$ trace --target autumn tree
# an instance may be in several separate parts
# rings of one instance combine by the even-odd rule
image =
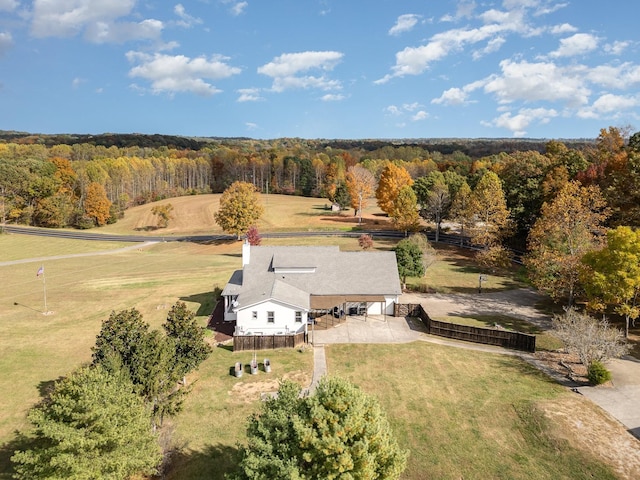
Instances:
[[[267,399],[263,404],[260,411],[249,419],[247,446],[243,448],[238,470],[232,478],[236,480],[271,480],[348,478],[353,480],[380,479],[392,480],[399,478],[406,465],[407,452],[402,450],[395,439],[385,414],[376,400],[345,380],[325,376],[321,379],[315,392],[309,396],[302,396],[299,385],[285,380],[280,386],[277,396]]]
[[[394,209],[390,216],[391,216],[393,223],[397,229],[405,232],[405,236],[410,231],[415,231],[419,229],[420,225],[420,220],[415,193],[411,187],[407,185],[400,189],[396,198]]]
[[[91,182],[87,187],[84,202],[84,214],[93,221],[95,225],[102,226],[106,224],[110,217],[110,211],[111,203],[108,199],[104,187],[100,184],[96,182]]]
[[[449,212],[449,218],[460,225],[460,245],[463,245],[465,237],[465,232],[472,228],[474,224],[474,216],[472,200],[472,191],[467,182],[464,181],[453,199]]]
[[[163,457],[156,436],[151,432],[148,410],[141,398],[136,395],[129,380],[119,372],[111,373],[99,366],[81,368],[56,384],[48,398],[30,411],[27,417],[33,428],[24,434],[29,440],[27,448],[15,452],[12,458],[15,472],[14,478],[23,480],[108,478],[126,480],[135,475],[154,475]]]
[[[257,246],[261,245],[262,238],[257,227],[254,225],[247,230],[246,237],[246,239],[249,244],[253,246]]]
[[[583,279],[586,292],[588,297],[597,304],[613,304],[615,312],[625,317],[625,337],[628,337],[630,320],[634,322],[640,315],[640,305],[638,305],[640,294],[640,231],[625,226],[621,226],[607,232],[607,240],[605,245],[602,249],[586,253],[582,260],[589,267]]]
[[[582,258],[587,252],[597,249],[602,242],[605,230],[603,224],[608,215],[606,204],[597,186],[582,187],[578,181],[571,181],[565,185],[554,200],[542,206],[541,215],[532,228],[528,238],[528,252],[525,261],[530,279],[537,288],[551,296],[554,300],[567,299],[567,304],[571,306],[579,288],[581,275],[584,269]]]
[[[373,246],[373,240],[371,236],[372,235],[365,234],[361,234],[358,240],[359,245],[363,250],[367,250],[372,248]]]
[[[264,212],[264,207],[260,204],[256,189],[252,183],[236,181],[224,191],[220,199],[220,206],[218,211],[213,215],[216,222],[225,232],[236,235],[239,239],[242,234],[246,233],[250,226],[255,225]]]
[[[471,241],[476,244],[482,246],[486,249],[494,245],[498,245],[504,236],[508,233],[510,226],[510,213],[507,207],[500,179],[494,172],[487,172],[482,177],[472,192],[470,208],[474,215],[475,223],[472,229],[471,236]]]
[[[388,162],[382,171],[376,191],[376,195],[378,206],[386,213],[391,216],[395,208],[396,200],[401,189],[405,186],[410,186],[414,183],[408,172],[403,167],[395,165],[394,163]]]
[[[151,208],[151,213],[158,217],[157,228],[166,228],[168,225],[170,220],[174,218],[172,214],[174,208],[172,204],[168,202],[168,204],[157,205]]]
[[[346,177],[346,183],[351,201],[351,206],[358,215],[359,219],[358,224],[362,223],[362,210],[367,207],[368,200],[373,194],[375,190],[375,178],[371,172],[362,166],[356,165],[349,168]]]

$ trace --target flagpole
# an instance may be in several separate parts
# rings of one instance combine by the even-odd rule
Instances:
[[[44,312],[45,316],[48,312],[47,305],[46,284],[46,278],[44,273],[44,271],[42,276],[43,278],[43,283],[44,303]]]

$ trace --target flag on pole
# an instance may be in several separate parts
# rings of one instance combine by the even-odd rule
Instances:
[[[36,276],[38,277],[44,274],[44,266],[42,265],[38,270]]]

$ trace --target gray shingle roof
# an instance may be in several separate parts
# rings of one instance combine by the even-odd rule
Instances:
[[[288,304],[305,308],[309,308],[309,295],[401,295],[401,289],[394,252],[341,252],[337,246],[327,247],[293,247],[253,246],[250,249],[250,262],[244,268],[244,272],[236,271],[222,293],[226,295],[239,295],[238,300],[240,307],[252,305],[271,298]],[[274,268],[280,269],[289,269],[283,273],[275,273]],[[295,272],[296,268],[307,269],[303,272]]]

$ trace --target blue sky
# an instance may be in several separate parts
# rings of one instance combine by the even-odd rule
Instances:
[[[460,0],[198,0],[194,1],[78,0],[0,0],[0,129],[47,133],[155,133],[196,136],[220,136],[330,138],[527,137],[544,138],[592,138],[609,125],[640,127],[640,36],[636,23],[640,13],[640,3],[629,0]]]

